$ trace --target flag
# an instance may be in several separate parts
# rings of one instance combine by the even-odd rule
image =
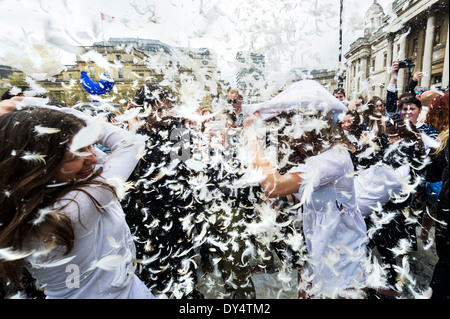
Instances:
[[[115,17],[105,14],[101,12],[101,19],[107,22],[111,22],[114,21]]]

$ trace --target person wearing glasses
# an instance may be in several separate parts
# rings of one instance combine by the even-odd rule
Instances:
[[[413,75],[411,79],[405,88],[405,91],[415,94],[417,99],[420,99],[420,94],[427,90],[427,88],[422,86],[418,86],[419,82],[423,76],[428,76],[428,73],[420,71],[416,71]]]
[[[244,115],[242,111],[242,106],[243,98],[239,93],[238,89],[233,89],[228,92],[227,101],[228,103],[232,105],[233,112],[229,113],[229,118],[230,120],[227,126],[235,127],[239,127],[243,125],[244,117]]]
[[[419,87],[414,91],[416,92],[414,92],[417,99],[421,99],[422,94],[426,91],[427,91],[427,88],[422,86],[420,87]]]

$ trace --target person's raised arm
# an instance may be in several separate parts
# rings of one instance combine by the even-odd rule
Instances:
[[[387,88],[386,103],[385,107],[386,113],[386,115],[390,118],[395,118],[396,114],[398,113],[397,104],[397,80],[399,67],[398,65],[398,61],[393,61],[391,67],[391,74],[390,81]]]
[[[9,99],[7,99],[0,102],[0,115],[8,113],[12,111],[16,108],[17,104],[17,103],[21,102],[24,98],[23,96],[16,96]]]
[[[418,71],[414,73],[411,80],[408,84],[405,89],[405,91],[410,92],[413,94],[415,94],[415,88],[418,84],[419,80],[423,77],[423,73],[419,71]]]
[[[108,148],[112,151],[106,158],[103,169],[102,176],[106,178],[116,177],[126,181],[136,166],[145,149],[145,142],[143,137],[97,118],[94,118],[84,113],[71,108],[62,108],[61,110],[70,113],[83,119],[87,122],[86,130],[91,130],[93,134],[100,132],[98,141],[95,141]]]

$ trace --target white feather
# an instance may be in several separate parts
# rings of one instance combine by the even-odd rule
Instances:
[[[32,267],[35,268],[45,268],[56,267],[67,264],[68,263],[73,260],[76,256],[73,256],[69,257],[44,263],[39,263],[32,261],[31,262]]]
[[[82,156],[90,155],[90,153],[83,152],[79,152],[81,149],[94,144],[100,139],[103,134],[104,129],[103,125],[104,125],[102,121],[96,120],[92,120],[88,124],[75,134],[70,145],[69,151],[77,155]]]
[[[26,161],[36,161],[41,162],[44,164],[46,163],[45,159],[46,155],[25,151],[23,156],[21,156],[22,159]]]
[[[8,248],[1,248],[0,251],[0,260],[11,261],[22,259],[32,254],[33,252],[18,251],[10,247],[6,247]]]
[[[99,268],[108,271],[116,270],[123,262],[123,256],[119,255],[111,255],[107,256],[102,258],[103,259],[93,261],[91,265],[85,272],[91,271],[96,268]]]
[[[112,248],[117,249],[121,247],[122,247],[123,244],[122,244],[115,239],[115,238],[111,236],[108,236],[106,237],[109,244]]]
[[[422,132],[421,133],[421,138],[426,147],[426,148],[439,149],[440,145],[441,147],[441,142],[437,140]]]
[[[205,164],[203,162],[195,160],[190,158],[184,162],[188,168],[195,171],[195,172],[199,172],[203,170],[205,168]]]
[[[397,246],[393,247],[395,248],[390,249],[396,257],[398,256],[405,255],[409,252],[410,252],[412,248],[412,244],[411,241],[405,238],[402,238],[398,241]]]
[[[146,265],[150,264],[159,258],[159,257],[161,253],[161,249],[157,254],[153,255],[149,258],[146,256],[140,261],[141,264]]]
[[[39,136],[49,134],[54,134],[60,132],[60,129],[56,128],[44,127],[40,125],[36,125],[34,128],[34,131],[38,133],[36,134]]]
[[[123,181],[123,179],[119,177],[111,177],[107,179],[107,183],[112,186],[113,186],[116,192],[118,199],[121,200],[125,197],[129,190],[133,188],[133,182],[131,181]]]
[[[50,208],[41,208],[43,209],[39,209],[37,213],[38,216],[32,221],[33,225],[38,225],[45,220],[46,216],[50,214],[54,216],[58,219],[59,217],[56,211]]]

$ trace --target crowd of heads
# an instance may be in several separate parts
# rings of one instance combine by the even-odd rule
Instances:
[[[73,234],[70,230],[70,221],[61,222],[55,218],[54,223],[44,223],[42,227],[34,227],[30,222],[35,216],[36,210],[46,205],[47,201],[55,201],[71,190],[81,190],[84,184],[95,183],[93,179],[101,174],[101,169],[94,173],[93,168],[98,160],[90,148],[80,150],[88,154],[83,156],[77,156],[68,150],[68,144],[72,138],[86,123],[75,116],[54,110],[21,108],[21,112],[13,111],[0,116],[0,140],[4,141],[1,148],[0,171],[12,171],[21,173],[13,175],[3,174],[0,185],[8,185],[7,190],[0,194],[0,203],[6,208],[17,205],[20,215],[2,215],[0,223],[9,224],[12,230],[20,224],[28,223],[29,227],[25,227],[22,239],[30,233],[42,236],[41,240],[64,246],[70,251],[73,244]],[[402,140],[414,141],[422,156],[426,154],[422,137],[416,125],[419,121],[424,105],[428,109],[423,118],[425,123],[431,125],[440,132],[448,130],[449,94],[435,91],[427,91],[420,87],[415,95],[411,92],[403,93],[398,100],[399,119],[393,120],[386,117],[385,101],[379,96],[364,97],[356,94],[349,102],[344,89],[339,88],[333,91],[333,96],[348,107],[348,111],[333,119],[334,114],[319,111],[313,112],[282,112],[264,124],[268,128],[275,127],[278,147],[278,163],[285,163],[279,169],[284,173],[294,166],[305,162],[307,158],[320,154],[337,144],[344,145],[353,153],[360,151],[369,143],[368,138],[378,143],[378,150],[386,149],[388,145],[383,142],[384,137],[390,145]],[[178,121],[188,128],[196,127],[199,133],[204,133],[208,122],[217,119],[211,107],[200,107],[196,112],[202,120],[201,125],[190,125],[191,119],[174,119],[173,110],[177,105],[177,99],[168,89],[154,84],[145,84],[138,89],[133,102],[128,103],[127,110],[140,109],[136,114],[135,122],[157,132],[162,127]],[[226,111],[221,119],[227,120],[223,133],[243,126],[243,97],[238,90],[232,89],[227,92],[226,101]],[[7,236],[2,235],[1,247],[20,247],[21,243],[12,232]],[[1,100],[8,100],[18,96],[27,96],[27,87],[21,87],[6,91]],[[55,132],[39,134],[39,128],[53,128]],[[65,183],[67,188],[48,187],[48,185]],[[127,123],[118,123],[129,129],[133,127],[129,118]],[[98,183],[103,187],[109,187],[114,194],[114,189],[105,183]],[[86,181],[74,183],[86,176],[90,176]],[[312,125],[298,134],[299,127],[306,127]],[[15,264],[4,270],[11,273]],[[20,203],[23,197],[29,198],[25,203]],[[13,142],[7,137],[18,136]]]

